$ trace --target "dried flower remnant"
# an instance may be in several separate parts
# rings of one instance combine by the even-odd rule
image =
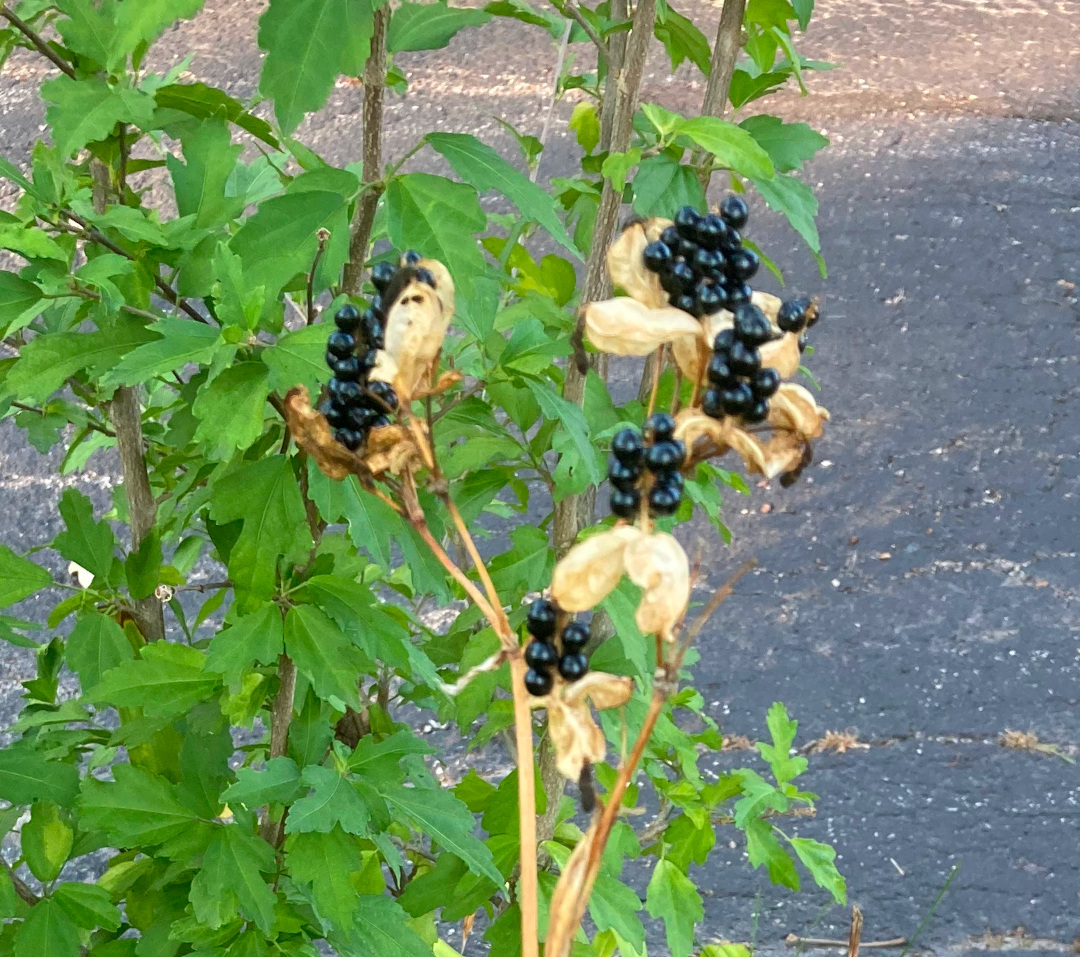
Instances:
[[[606,739],[592,716],[590,705],[598,710],[622,707],[629,701],[634,689],[631,678],[598,672],[591,672],[573,683],[557,678],[550,694],[533,700],[533,706],[547,708],[550,735],[556,751],[558,770],[569,780],[577,782],[585,765],[602,762],[606,754]]]
[[[641,538],[627,547],[624,555],[629,579],[642,589],[642,597],[635,614],[635,621],[643,634],[655,634],[669,642],[674,640],[674,628],[684,615],[690,596],[690,567],[685,551],[674,537],[666,533],[657,533]]]
[[[617,587],[625,572],[626,567],[624,554],[626,547],[646,534],[636,527],[622,525],[597,534],[574,546],[556,565],[552,575],[551,595],[561,608],[569,612],[580,612],[592,609]]]

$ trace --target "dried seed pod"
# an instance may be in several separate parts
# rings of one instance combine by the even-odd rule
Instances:
[[[690,578],[689,561],[682,547],[674,537],[665,532],[644,536],[627,546],[625,553],[627,574],[634,583],[643,589],[641,601],[635,615],[636,623],[644,634],[656,634],[667,641],[674,641],[673,628],[681,619],[686,609],[690,594]]]
[[[416,280],[409,281],[387,306],[387,318],[385,330],[385,354],[393,361],[396,373],[393,379],[387,379],[388,366],[384,368],[377,367],[373,377],[385,381],[391,381],[404,401],[413,398],[423,378],[430,374],[441,348],[445,334],[453,314],[453,285],[444,267],[434,261],[422,260],[436,279],[435,287]]]
[[[658,275],[646,268],[643,257],[645,246],[658,238],[665,227],[671,224],[669,220],[652,219],[630,223],[620,234],[609,248],[607,254],[608,271],[614,285],[623,289],[627,294],[648,307],[659,308],[667,305],[668,297],[661,287]]]
[[[620,297],[615,299],[590,303],[585,306],[585,326],[587,338],[597,349],[614,355],[635,356],[648,355],[662,345],[682,338],[697,335],[700,324],[683,311],[668,307],[651,308],[630,297]]]
[[[623,525],[597,534],[574,546],[556,565],[553,572],[550,592],[553,599],[564,611],[575,613],[592,609],[618,585],[625,571],[624,553],[628,545],[642,537],[644,533],[635,527]]]
[[[813,396],[805,387],[794,383],[784,383],[770,400],[769,424],[778,429],[793,433],[806,441],[819,438],[823,431],[824,424],[829,418],[828,410],[818,405]]]
[[[782,378],[789,378],[796,374],[801,362],[801,354],[798,343],[799,335],[791,333],[785,333],[781,337],[763,345],[759,349],[762,367],[770,367],[776,369]]]
[[[740,426],[739,420],[731,417],[718,421],[696,410],[685,410],[679,417],[676,435],[686,443],[693,462],[733,451],[742,458],[748,472],[761,474],[767,478],[773,478],[793,469],[803,457],[807,440],[793,432],[779,431],[763,442]]]
[[[555,690],[540,702],[548,711],[549,733],[556,752],[558,770],[569,780],[577,782],[585,765],[602,762],[606,754],[606,741],[591,712],[590,704],[598,710],[620,707],[628,702],[633,690],[632,680],[626,677],[597,672],[591,672],[571,684],[558,679]]]

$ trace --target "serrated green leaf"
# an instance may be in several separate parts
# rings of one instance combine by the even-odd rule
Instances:
[[[55,537],[53,544],[63,557],[78,564],[100,578],[107,579],[112,566],[115,544],[111,528],[105,521],[95,522],[93,516],[93,507],[89,499],[79,491],[69,488],[64,492],[59,504],[59,511],[67,526],[65,531]]]
[[[767,724],[772,740],[772,744],[758,743],[757,747],[762,756],[769,764],[778,785],[782,787],[806,770],[807,762],[804,757],[790,754],[797,731],[798,723],[790,718],[782,702],[776,702],[770,707],[767,717]]]
[[[205,853],[202,865],[191,884],[190,898],[195,917],[212,928],[217,928],[234,919],[238,913],[246,919],[254,921],[263,933],[269,935],[273,926],[276,896],[260,874],[275,870],[275,855],[271,846],[239,825],[229,825],[217,829],[213,840]]]
[[[69,253],[40,228],[25,226],[19,223],[0,224],[0,249],[9,250],[29,260],[36,259],[51,259],[67,264],[70,258]]]
[[[117,8],[115,3],[95,4],[89,0],[58,0],[56,5],[67,17],[58,21],[57,29],[70,49],[102,66],[107,65],[109,49],[116,32],[115,16]]]
[[[21,845],[22,853],[31,872],[42,884],[54,881],[59,875],[71,852],[75,831],[61,814],[57,804],[49,800],[40,800],[35,802],[31,810],[30,820],[23,825],[21,832]]]
[[[381,957],[431,957],[431,944],[425,942],[409,924],[407,915],[398,903],[389,896],[357,895],[354,922],[354,934],[368,954],[377,954]]]
[[[16,930],[14,942],[14,957],[79,957],[81,949],[78,929],[56,901],[44,899],[32,908],[28,917]]]
[[[42,567],[17,555],[7,546],[0,545],[0,608],[4,608],[23,600],[52,583],[52,576]]]
[[[642,154],[641,148],[635,148],[623,153],[609,153],[602,165],[601,171],[603,176],[611,181],[613,188],[620,192],[625,188],[627,177],[631,169],[640,162]]]
[[[187,364],[207,364],[223,344],[217,328],[185,319],[164,317],[146,328],[158,337],[132,350],[113,368],[101,377],[102,386],[131,385],[145,382],[155,377],[180,370]]]
[[[238,589],[238,612],[258,607],[258,601],[273,593],[276,570],[279,561],[301,560],[307,555],[312,543],[300,492],[290,461],[284,456],[273,456],[256,462],[245,463],[218,481],[212,492],[210,509],[214,522],[225,523],[243,520],[243,527],[229,555],[230,574]]]
[[[40,289],[37,285],[21,278],[11,271],[0,271],[0,331],[5,337],[28,324],[39,314],[43,297]]]
[[[122,707],[141,707],[147,715],[161,717],[179,716],[213,693],[219,684],[218,674],[204,672],[205,660],[202,653],[186,646],[157,642],[143,647],[141,658],[122,663],[105,674],[100,683],[86,692],[87,700]]]
[[[580,259],[580,254],[556,213],[550,195],[507,162],[492,148],[470,135],[453,133],[430,133],[426,138],[433,148],[447,159],[459,177],[482,193],[493,190],[500,193],[513,203],[525,218],[537,222],[546,229],[555,240]]]
[[[832,895],[838,905],[846,904],[846,881],[835,866],[836,850],[829,845],[807,838],[790,838],[789,842],[802,863],[811,874],[816,883]]]
[[[677,127],[678,134],[688,137],[698,146],[714,156],[719,165],[749,178],[766,180],[774,175],[773,163],[769,156],[747,131],[730,122],[713,117],[704,116],[680,121]]]
[[[271,146],[276,151],[280,145],[270,126],[265,120],[250,113],[241,102],[218,88],[201,83],[185,83],[163,86],[156,91],[155,96],[159,111],[170,110],[200,119],[222,116],[230,122]],[[159,113],[159,122],[166,123]]]
[[[242,145],[233,145],[229,129],[221,116],[214,115],[192,128],[186,126],[180,134],[184,160],[169,154],[165,160],[172,178],[179,215],[194,217],[194,227],[207,229],[226,223],[240,215],[245,205],[245,197],[228,195],[228,183],[242,149]]]
[[[17,805],[28,805],[39,799],[45,799],[53,801],[62,807],[72,806],[78,791],[79,782],[77,769],[71,765],[47,760],[40,754],[25,747],[15,746],[0,751],[0,798]]]
[[[276,605],[269,604],[261,607],[253,614],[238,617],[226,628],[215,634],[211,641],[206,661],[206,670],[221,674],[229,685],[235,685],[258,664],[268,665],[276,662],[283,649],[284,641],[283,621],[280,610]]]
[[[750,133],[769,155],[777,172],[788,172],[799,169],[820,150],[829,145],[829,139],[804,123],[785,123],[778,117],[766,114],[745,118],[739,125]]]
[[[564,434],[569,440],[577,454],[578,460],[575,467],[582,470],[579,477],[587,484],[598,484],[602,479],[602,461],[591,438],[588,423],[580,407],[564,399],[550,388],[551,384],[530,378],[526,380],[526,384],[538,403],[545,418],[558,423],[553,439],[553,445],[557,444],[560,433]]]
[[[665,17],[656,21],[654,27],[655,36],[664,46],[669,56],[672,70],[676,70],[683,61],[689,59],[707,77],[711,72],[711,57],[709,41],[693,22],[669,7]]]
[[[665,153],[642,160],[633,181],[633,209],[638,215],[671,217],[681,206],[690,205],[701,210],[705,204],[705,194],[695,169],[681,164]]]
[[[313,790],[291,806],[285,829],[287,834],[312,832],[329,833],[337,826],[347,833],[362,836],[368,835],[369,810],[348,778],[333,769],[312,764],[302,770],[302,782]]]
[[[644,929],[640,920],[636,915],[643,905],[636,891],[609,874],[602,873],[597,876],[589,902],[589,913],[598,930],[612,929],[621,937],[640,951],[644,943]]]
[[[574,131],[579,144],[586,153],[591,153],[599,143],[600,133],[599,113],[595,104],[583,100],[575,105],[568,124],[569,128]]]
[[[438,49],[447,46],[449,42],[459,31],[468,27],[481,25],[490,20],[491,15],[482,10],[449,6],[446,2],[426,3],[404,2],[394,10],[389,27],[387,41],[388,52],[392,54],[407,52]]]
[[[818,210],[818,201],[809,186],[790,175],[778,175],[771,179],[754,180],[755,186],[770,208],[782,213],[788,220],[793,229],[802,237],[818,262],[819,270],[822,276],[826,275],[824,261],[820,254],[820,239],[815,221]]]
[[[312,394],[316,394],[319,384],[329,381],[330,373],[325,360],[326,340],[330,332],[324,324],[314,324],[282,335],[274,345],[261,351],[261,358],[270,371],[270,386],[283,393],[300,384],[306,385]]]
[[[268,760],[264,769],[242,768],[237,771],[237,782],[228,788],[221,798],[231,805],[241,805],[253,810],[270,803],[290,803],[300,791],[300,770],[292,759],[282,756]]]
[[[63,884],[54,890],[52,898],[76,925],[87,930],[92,930],[99,927],[115,932],[121,924],[121,916],[117,907],[112,903],[109,893],[99,885],[72,882]]]
[[[701,898],[695,885],[670,860],[662,859],[655,866],[648,886],[646,906],[651,917],[664,920],[667,944],[672,957],[689,957],[694,950],[694,926],[705,917]]]
[[[80,803],[80,823],[83,828],[100,832],[116,847],[137,847],[144,844],[159,844],[182,833],[198,821],[198,816],[178,801],[171,785],[166,779],[139,768],[124,764],[113,766],[114,782],[105,782],[89,777],[82,781]]]
[[[358,905],[358,898],[351,877],[363,868],[363,858],[354,838],[335,827],[330,833],[294,833],[287,837],[285,847],[286,859],[292,879],[310,887],[314,903],[321,915],[332,922],[341,932],[350,927]]]
[[[287,653],[292,657],[298,670],[308,678],[319,697],[332,702],[336,701],[359,709],[358,686],[360,676],[370,664],[361,651],[352,644],[337,625],[327,615],[317,608],[308,605],[291,607],[285,619],[285,645]]]
[[[144,44],[150,44],[180,19],[191,19],[202,7],[206,0],[140,0],[135,4],[129,4],[121,7],[117,28],[111,39],[107,66],[112,70],[122,67],[126,56],[134,52]]]
[[[154,99],[147,93],[133,89],[109,85],[104,79],[94,78],[72,79],[66,76],[61,76],[42,84],[41,95],[50,104],[45,115],[52,130],[54,144],[61,155],[69,157],[88,144],[102,140],[110,135],[117,123],[124,122],[143,128],[150,128],[153,123]]]
[[[418,830],[428,835],[443,847],[460,858],[473,873],[490,878],[500,887],[504,885],[504,879],[496,867],[490,849],[474,836],[475,820],[464,804],[451,794],[440,789],[396,786],[383,786],[382,782],[374,782],[384,800]]]
[[[105,673],[135,656],[131,644],[121,628],[113,618],[96,612],[90,612],[80,617],[66,644],[65,659],[68,666],[79,675],[82,688],[91,688],[97,685]]]
[[[785,886],[797,891],[800,886],[800,880],[792,859],[780,845],[776,838],[770,823],[759,818],[749,822],[745,828],[748,858],[751,864],[756,868],[764,864],[767,868],[771,881],[775,884]]]
[[[260,93],[275,100],[275,113],[285,133],[291,133],[307,113],[323,108],[339,73],[358,77],[362,72],[370,50],[374,13],[386,0],[273,0],[260,20],[258,44],[266,53],[260,81]]]
[[[270,389],[268,369],[260,362],[250,361],[232,365],[200,390],[191,410],[200,423],[195,432],[195,440],[203,443],[211,460],[229,459],[237,449],[245,449],[262,436],[264,425],[264,414]]]

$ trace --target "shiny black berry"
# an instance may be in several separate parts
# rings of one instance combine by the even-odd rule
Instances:
[[[683,474],[677,471],[673,471],[657,476],[656,485],[664,485],[680,493],[681,494],[685,484],[685,480]]]
[[[354,336],[346,332],[336,331],[329,336],[327,342],[327,351],[333,355],[339,357],[345,357],[351,354],[354,350],[356,346],[356,340]]]
[[[573,653],[582,651],[590,639],[590,629],[580,622],[569,622],[561,634],[562,645],[564,652]]]
[[[710,383],[722,387],[733,384],[735,376],[730,364],[729,357],[723,353],[713,355],[707,369],[707,376]]]
[[[416,280],[434,289],[436,285],[436,279],[434,273],[429,269],[425,267],[422,267],[417,269],[415,276]]]
[[[613,488],[610,497],[610,510],[616,517],[629,519],[636,516],[640,507],[641,496],[639,490],[625,491]]]
[[[681,442],[673,440],[667,440],[654,443],[646,452],[646,466],[652,473],[666,472],[681,466],[685,458],[685,445]]]
[[[752,303],[742,303],[734,311],[734,331],[737,339],[749,346],[758,346],[770,341],[773,336],[773,329],[764,313]]]
[[[347,416],[347,426],[357,431],[369,431],[378,416],[378,412],[367,407],[358,406],[349,409]]]
[[[643,260],[646,268],[654,272],[658,272],[667,264],[671,262],[673,255],[670,247],[662,241],[655,241],[647,245],[643,254]]]
[[[660,241],[669,247],[673,252],[678,249],[681,243],[682,239],[678,231],[675,226],[669,226],[663,230],[660,237]]]
[[[722,418],[725,414],[722,397],[722,391],[717,388],[709,388],[704,393],[702,401],[702,408],[705,414],[716,419]]]
[[[747,204],[740,196],[730,195],[723,200],[720,209],[720,214],[726,223],[735,229],[742,229],[748,221],[749,211]]]
[[[735,340],[734,329],[724,329],[719,332],[714,339],[713,348],[715,353],[728,353]]]
[[[670,299],[670,305],[675,308],[697,317],[699,312],[697,296],[689,293],[682,293],[675,296]]]
[[[365,374],[369,372],[376,366],[378,359],[378,351],[373,348],[365,351],[357,357],[360,368]]]
[[[727,258],[742,250],[742,237],[737,229],[729,227],[722,237],[720,242],[721,250]]]
[[[526,626],[530,634],[539,639],[544,640],[549,639],[555,632],[557,613],[557,607],[550,601],[540,597],[531,604],[527,615]]]
[[[767,417],[769,409],[767,400],[757,400],[743,416],[746,422],[755,424],[764,421]]]
[[[726,269],[727,275],[738,282],[745,282],[749,280],[758,272],[760,265],[760,258],[751,250],[745,248],[735,252],[727,258]]]
[[[525,653],[525,659],[529,667],[541,671],[546,670],[557,664],[559,657],[558,651],[554,645],[548,642],[540,641],[531,641],[527,647]]]
[[[371,429],[383,428],[392,424],[390,417],[384,414],[379,414],[371,423]]]
[[[726,290],[722,291],[715,286],[701,285],[697,291],[697,302],[698,310],[704,315],[712,315],[724,308],[727,300]]]
[[[698,230],[699,242],[709,250],[719,250],[723,239],[728,231],[728,226],[718,214],[710,214],[703,218]]]
[[[728,308],[733,310],[739,305],[751,302],[753,291],[749,285],[744,283],[728,284]]]
[[[382,348],[384,344],[384,329],[381,315],[370,309],[363,314],[360,323],[360,335],[364,343],[370,348]]]
[[[347,303],[339,309],[334,318],[334,322],[339,330],[346,333],[353,333],[357,329],[360,319],[360,313],[354,305]]]
[[[621,463],[631,466],[640,466],[643,460],[644,445],[641,435],[634,428],[626,428],[617,433],[612,440],[612,453]]]
[[[402,258],[404,265],[409,266],[416,266],[422,258],[418,252],[414,250],[407,250]]]
[[[395,391],[392,386],[388,383],[380,381],[373,381],[368,384],[367,388],[368,394],[376,398],[382,407],[395,411],[398,407],[399,401]]]
[[[332,398],[339,404],[346,407],[359,404],[363,391],[357,382],[332,378],[328,385],[328,390]]]
[[[377,263],[371,270],[371,283],[380,294],[388,287],[394,276],[396,271],[395,265],[388,261]]]
[[[752,376],[761,368],[761,359],[760,354],[756,348],[747,345],[740,340],[736,340],[730,351],[730,366],[735,375],[746,376]]]
[[[553,685],[553,677],[549,672],[543,671],[539,671],[530,668],[526,673],[524,681],[527,690],[531,695],[539,697],[545,696],[550,692]]]
[[[692,261],[693,269],[701,276],[713,276],[721,271],[725,264],[724,258],[719,252],[699,247]]]
[[[652,437],[653,441],[657,441],[670,439],[674,435],[676,424],[674,417],[667,412],[655,412],[645,422],[645,432]]]
[[[724,412],[729,415],[740,415],[751,408],[754,402],[754,398],[750,385],[745,382],[740,382],[733,386],[721,390],[721,401]]]
[[[681,491],[668,484],[658,484],[651,489],[649,495],[649,507],[652,514],[660,516],[672,515],[678,508],[682,498]]]
[[[588,658],[583,654],[579,653],[563,654],[558,663],[559,672],[565,680],[572,682],[582,678],[588,671]]]
[[[624,464],[617,459],[613,458],[610,464],[608,476],[613,487],[623,491],[630,491],[635,488],[641,474],[640,466],[629,466]]]
[[[778,310],[777,323],[782,331],[792,333],[800,332],[806,323],[809,300],[791,300],[783,302]]]
[[[334,434],[334,439],[351,451],[356,451],[363,444],[364,436],[361,432],[350,429],[338,429]]]
[[[755,375],[751,384],[755,398],[759,400],[767,399],[776,393],[782,380],[776,368],[766,367],[759,370]]]
[[[326,356],[327,363],[336,378],[341,380],[350,381],[358,381],[361,375],[360,363],[356,356],[352,355],[342,358],[337,357],[328,352]]]
[[[347,419],[346,411],[336,403],[330,400],[326,400],[319,405],[319,411],[326,419],[330,427],[334,429],[343,427],[346,423]]]
[[[673,262],[661,275],[661,287],[672,296],[692,291],[696,283],[696,278],[692,269],[686,262]]]
[[[691,206],[683,206],[675,215],[673,219],[674,224],[680,236],[687,239],[696,240],[701,217],[699,213]]]

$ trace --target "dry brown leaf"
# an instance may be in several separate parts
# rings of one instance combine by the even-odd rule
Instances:
[[[551,898],[549,909],[549,920],[544,949],[545,957],[568,957],[585,912],[592,889],[593,880],[589,865],[598,825],[595,821],[575,848],[561,874]]]
[[[643,589],[641,600],[635,614],[635,621],[644,634],[655,634],[667,641],[674,641],[673,628],[683,616],[690,596],[690,573],[688,557],[682,547],[674,537],[666,533],[654,533],[629,544],[624,552],[627,573],[633,583]]]
[[[384,473],[401,474],[409,467],[420,467],[423,463],[422,456],[411,434],[401,426],[394,424],[370,430],[364,449],[363,460],[368,469],[376,476]]]
[[[651,308],[630,297],[619,297],[614,299],[590,303],[585,306],[585,330],[588,341],[599,350],[610,354],[628,356],[641,356],[650,354],[664,344],[699,334],[699,323],[687,313],[670,307]]]
[[[311,407],[310,396],[305,386],[298,386],[287,393],[284,400],[287,423],[290,432],[299,447],[309,454],[322,472],[330,478],[339,480],[363,470],[362,459],[335,440],[325,417]]]
[[[576,545],[556,564],[552,575],[551,597],[563,610],[573,613],[592,609],[619,584],[625,569],[624,551],[628,545],[643,536],[643,532],[633,526],[621,525],[595,535]]]
[[[660,308],[668,305],[668,297],[660,285],[659,276],[646,268],[643,261],[643,252],[648,243],[658,238],[660,233],[671,221],[663,220],[636,221],[628,225],[609,248],[607,254],[608,271],[613,283],[639,302],[651,308]]]

